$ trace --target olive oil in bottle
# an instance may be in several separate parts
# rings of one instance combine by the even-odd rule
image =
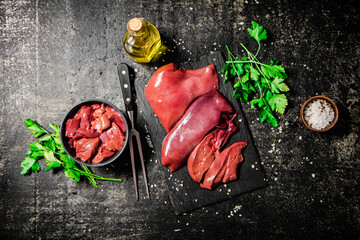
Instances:
[[[124,48],[127,54],[134,60],[140,63],[147,63],[151,61],[159,50],[161,46],[161,40],[159,32],[154,25],[146,21],[142,18],[133,18],[128,21],[127,27],[127,31],[124,36],[122,42]]]

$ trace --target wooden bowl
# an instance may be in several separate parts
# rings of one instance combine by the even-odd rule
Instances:
[[[301,108],[300,113],[300,118],[301,120],[307,128],[313,131],[318,132],[325,132],[329,130],[334,127],[334,126],[338,120],[339,114],[338,109],[335,103],[329,98],[325,96],[314,96],[305,101]],[[327,101],[331,106],[334,111],[334,119],[331,124],[330,124],[325,128],[320,130],[312,128],[313,127],[309,126],[305,119],[304,112],[307,105],[314,100],[318,100],[316,99],[321,99]]]

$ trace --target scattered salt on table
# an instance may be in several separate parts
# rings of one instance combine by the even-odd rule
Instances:
[[[323,100],[315,100],[311,102],[310,102],[307,107],[306,107],[304,112],[305,116],[305,120],[309,126],[310,126],[315,129],[320,130],[321,130],[327,127],[333,121],[335,116],[334,111],[331,106],[327,101]]]

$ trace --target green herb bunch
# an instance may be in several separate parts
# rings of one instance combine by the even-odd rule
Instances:
[[[229,80],[237,77],[237,81],[234,85],[233,97],[240,100],[241,102],[245,102],[251,99],[250,103],[253,110],[256,105],[259,109],[258,115],[261,122],[265,121],[277,128],[278,121],[274,115],[274,111],[283,114],[288,103],[286,96],[281,92],[286,92],[290,90],[288,86],[283,82],[287,77],[285,70],[274,57],[270,57],[270,63],[263,63],[259,61],[257,57],[261,47],[261,41],[267,39],[267,33],[265,29],[256,22],[252,21],[252,28],[247,29],[251,37],[257,41],[258,47],[256,54],[251,53],[241,42],[240,44],[246,52],[247,56],[237,59],[229,49],[227,45],[226,47],[228,52],[228,60],[222,70],[224,74],[224,81],[226,84]],[[256,94],[260,98],[255,98]]]
[[[79,168],[73,159],[70,158],[66,153],[61,143],[60,136],[60,127],[51,123],[48,125],[54,130],[54,134],[49,132],[31,119],[26,119],[24,122],[28,129],[31,130],[35,138],[39,138],[38,142],[34,142],[29,145],[30,149],[25,155],[27,156],[21,164],[21,174],[30,174],[34,172],[38,172],[41,168],[41,167],[38,161],[43,158],[47,166],[47,168],[43,171],[47,171],[56,168],[61,168],[67,177],[74,180],[78,182],[80,181],[80,176],[82,175],[88,178],[89,181],[97,188],[97,183],[95,179],[101,180],[112,181],[122,181],[122,179],[104,178],[100,176],[94,174],[84,165],[82,166],[84,171]]]

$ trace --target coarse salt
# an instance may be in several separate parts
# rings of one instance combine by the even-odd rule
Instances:
[[[306,121],[309,126],[317,130],[321,130],[327,127],[334,120],[335,116],[334,110],[328,102],[324,100],[315,100],[311,102],[310,102],[305,109],[304,114],[305,121]]]

